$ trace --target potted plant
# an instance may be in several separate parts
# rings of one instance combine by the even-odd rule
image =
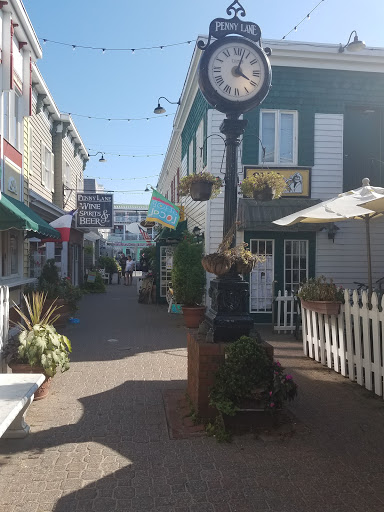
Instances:
[[[222,187],[223,183],[221,178],[217,177],[206,171],[194,174],[183,177],[180,181],[178,190],[180,196],[185,196],[190,195],[194,201],[206,201],[217,196],[220,192],[220,188]]]
[[[35,393],[35,400],[45,398],[48,394],[51,381],[59,368],[63,372],[69,369],[69,354],[71,350],[71,344],[66,336],[58,334],[53,324],[58,316],[57,311],[61,307],[54,304],[44,311],[46,294],[39,292],[33,292],[31,296],[23,295],[27,311],[26,315],[16,304],[15,309],[25,323],[18,322],[21,331],[17,338],[6,347],[6,354],[8,358],[8,364],[13,373],[43,373],[46,377],[45,381]]]
[[[242,193],[247,197],[252,197],[257,200],[262,201],[269,201],[280,197],[286,189],[287,185],[284,177],[276,171],[264,171],[262,172],[257,172],[243,181],[240,186]]]
[[[262,412],[267,411],[272,414],[281,410],[285,402],[293,400],[297,394],[297,386],[291,375],[285,373],[283,368],[279,362],[269,359],[265,349],[258,339],[245,336],[228,345],[225,350],[225,360],[216,373],[215,381],[210,394],[210,405],[217,409],[218,415],[213,423],[208,425],[208,433],[215,435],[218,441],[230,440],[230,432],[227,431],[227,426],[232,422],[228,419],[234,416],[239,412]]]
[[[172,286],[176,302],[182,306],[186,328],[197,328],[203,319],[206,306],[202,306],[205,283],[205,273],[201,262],[203,250],[202,244],[194,241],[194,237],[190,234],[186,233],[183,239],[178,245],[175,250],[173,259],[172,280]]]
[[[313,311],[323,314],[332,315],[339,315],[340,307],[344,300],[344,291],[341,287],[337,287],[331,278],[329,283],[324,276],[321,276],[316,278],[311,278],[301,286],[298,292],[302,306],[307,309]]]
[[[110,285],[111,283],[116,281],[117,283],[118,278],[117,276],[113,277],[114,274],[118,274],[118,267],[117,262],[114,258],[106,256],[103,256],[99,258],[98,266],[102,269],[105,269],[105,272],[109,274],[109,281]]]

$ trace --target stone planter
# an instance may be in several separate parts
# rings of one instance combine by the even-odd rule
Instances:
[[[254,190],[253,192],[253,196],[255,200],[262,201],[269,201],[273,200],[275,191],[272,187],[267,186],[263,189],[259,190]]]
[[[40,366],[33,367],[28,364],[18,363],[12,363],[12,362],[7,365],[12,369],[12,373],[44,373],[44,368]],[[34,399],[35,401],[43,399],[47,397],[49,393],[49,389],[52,381],[52,377],[47,377],[46,375],[45,380],[41,386],[37,390],[34,395]]]
[[[200,324],[204,319],[205,310],[205,306],[198,306],[192,307],[182,306],[182,310],[184,315],[184,320],[186,328],[198,328]]]
[[[325,301],[307,301],[301,300],[301,303],[304,308],[321,314],[330,315],[338,315],[340,311],[341,302]]]
[[[193,201],[208,201],[211,196],[213,185],[213,183],[208,181],[197,181],[192,183],[190,187],[190,195]]]

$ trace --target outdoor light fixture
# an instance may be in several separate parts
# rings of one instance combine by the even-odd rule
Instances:
[[[88,157],[98,156],[96,155],[100,154],[102,155],[100,159],[99,158],[99,162],[104,163],[108,161],[104,158],[104,156],[102,152],[97,152],[97,153],[92,155],[88,153]]]
[[[366,48],[366,45],[364,41],[360,41],[358,38],[357,31],[353,30],[350,35],[347,44],[343,46],[340,42],[340,45],[338,51],[339,53],[343,53],[346,49],[351,52],[358,52]],[[353,34],[355,34],[354,39],[351,43],[350,41]]]
[[[328,237],[328,239],[332,240],[334,244],[334,242],[335,236],[337,232],[340,228],[333,223],[327,227]]]
[[[197,226],[195,226],[192,231],[193,235],[197,236],[200,235],[201,231],[201,229]]]
[[[157,114],[162,114],[166,112],[166,109],[160,105],[160,99],[164,99],[165,100],[169,103],[171,104],[175,104],[180,105],[180,100],[177,102],[172,102],[167,99],[168,98],[163,97],[159,97],[158,102],[158,106],[154,109],[154,113]]]
[[[151,192],[149,191],[154,190],[154,187],[152,185],[148,184],[147,184],[145,189],[144,192]]]

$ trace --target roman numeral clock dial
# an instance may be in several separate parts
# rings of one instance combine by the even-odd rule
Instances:
[[[211,44],[204,53],[200,61],[199,82],[200,88],[208,101],[219,110],[226,113],[233,111],[244,112],[259,104],[267,95],[271,82],[271,71],[269,62],[261,48],[254,43],[239,36],[226,37]]]

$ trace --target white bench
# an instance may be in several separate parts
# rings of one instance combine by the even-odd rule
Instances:
[[[44,374],[0,374],[0,437],[9,438],[25,438],[28,434],[31,428],[24,421],[27,410],[33,400],[35,392],[45,380]]]

